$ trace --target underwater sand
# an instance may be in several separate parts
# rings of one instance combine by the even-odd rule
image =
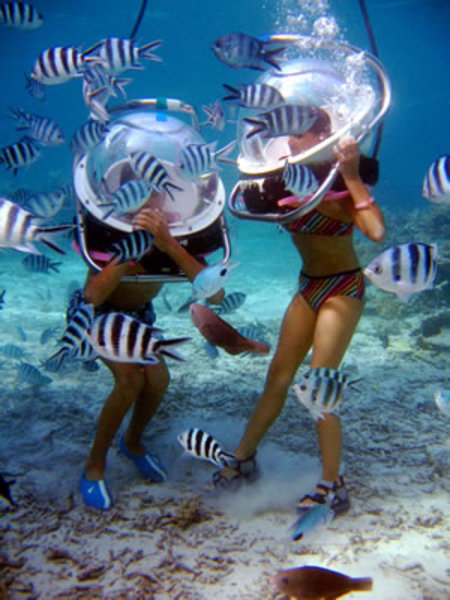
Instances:
[[[421,309],[420,319],[414,305],[402,306],[394,296],[369,288],[370,303],[342,367],[362,380],[359,393],[352,391],[341,410],[345,435],[345,460],[352,505],[350,511],[298,543],[290,540],[296,500],[311,489],[320,473],[313,421],[291,392],[282,415],[261,444],[259,459],[264,477],[236,493],[214,498],[205,489],[215,467],[184,455],[175,437],[190,426],[201,427],[216,436],[227,449],[233,449],[262,387],[270,357],[230,356],[223,352],[213,361],[206,356],[203,341],[185,313],[175,311],[189,297],[189,284],[167,286],[167,297],[173,309],[170,313],[160,297],[156,298],[157,322],[170,336],[191,335],[193,339],[180,350],[187,362],[170,364],[172,381],[164,402],[146,432],[144,441],[163,459],[170,474],[164,485],[146,484],[126,458],[118,455],[118,436],[108,458],[107,479],[116,503],[108,513],[98,513],[84,507],[76,485],[91,442],[98,413],[113,381],[105,367],[89,374],[77,364],[51,376],[53,381],[46,387],[36,388],[16,381],[16,361],[5,358],[1,365],[3,393],[0,409],[0,471],[14,474],[17,480],[10,490],[18,506],[0,505],[0,597],[7,599],[82,599],[270,600],[276,597],[269,580],[280,569],[313,564],[356,576],[373,576],[373,592],[346,596],[382,600],[445,600],[450,597],[449,472],[450,458],[449,421],[434,405],[433,394],[446,380],[448,353],[419,349],[412,333],[425,315],[421,298],[414,300]],[[80,259],[66,257],[60,275],[30,275],[20,268],[21,254],[8,253],[9,264],[2,262],[3,280],[8,279],[5,307],[0,313],[4,344],[13,342],[27,350],[26,360],[37,365],[57,349],[54,340],[41,346],[40,334],[48,325],[63,324],[68,285],[73,281],[83,282],[84,267]],[[255,286],[245,253],[226,288],[247,293],[245,304],[226,318],[234,327],[262,320],[269,343],[274,347],[281,317],[293,290],[294,279],[277,277],[277,303],[269,285]],[[379,306],[386,312],[391,306],[392,320],[377,314]],[[18,340],[17,324],[26,332],[27,341]],[[288,268],[297,269],[294,254]]]

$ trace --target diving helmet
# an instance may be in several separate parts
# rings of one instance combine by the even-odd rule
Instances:
[[[110,209],[112,196],[127,182],[140,180],[133,167],[132,157],[134,153],[143,153],[154,158],[163,170],[168,185],[154,189],[149,181],[149,196],[142,208],[148,207],[160,209],[165,216],[172,235],[193,254],[203,256],[221,248],[228,254],[229,244],[223,214],[225,203],[225,188],[216,171],[191,179],[183,178],[177,165],[180,153],[187,145],[206,143],[201,135],[195,108],[176,99],[144,99],[130,101],[109,111],[111,118],[107,125],[106,132],[100,141],[83,154],[76,156],[73,169],[73,178],[77,201],[78,237],[82,255],[91,267],[99,269],[94,256],[104,254],[112,244],[125,234],[133,231],[133,213],[119,213]],[[181,275],[174,265],[162,264],[157,249],[153,248],[146,262],[146,269],[154,278]]]
[[[334,146],[345,136],[352,135],[361,144],[363,153],[370,146],[375,128],[388,109],[391,96],[389,80],[381,64],[377,58],[366,52],[343,43],[329,42],[306,36],[282,35],[272,35],[269,40],[285,42],[290,46],[291,57],[277,70],[273,69],[265,72],[259,77],[256,83],[269,85],[280,93],[286,106],[307,107],[314,111],[321,127],[315,127],[317,135],[308,137],[308,130],[298,135],[275,133],[264,127],[264,121],[270,118],[265,110],[244,107],[239,110],[237,133],[240,154],[237,163],[242,176],[229,195],[228,205],[232,214],[239,217],[261,220],[287,222],[313,209],[331,187],[337,174],[337,165],[333,150]],[[269,203],[261,203],[260,210],[253,201],[250,206],[245,203],[245,190],[259,188],[263,196],[269,179],[281,181],[285,165],[298,163],[313,167],[317,165],[328,165],[327,169],[319,169],[321,174],[318,189],[298,208],[293,211],[280,211]],[[261,126],[255,128],[255,122]],[[286,196],[293,195],[286,191]]]

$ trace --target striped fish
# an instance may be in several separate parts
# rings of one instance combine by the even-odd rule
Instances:
[[[88,334],[88,338],[96,353],[102,358],[115,362],[145,364],[156,364],[158,360],[157,355],[162,355],[178,360],[184,360],[173,350],[173,346],[186,342],[191,339],[186,337],[163,340],[155,336],[159,331],[128,315],[116,312],[111,312],[96,317]]]
[[[217,142],[201,144],[189,144],[180,152],[178,167],[183,177],[187,179],[195,179],[219,169],[217,162],[218,161],[235,163],[226,157],[232,151],[237,142],[233,141],[216,151]]]
[[[309,106],[285,104],[260,114],[255,118],[244,118],[244,121],[253,127],[247,132],[246,137],[250,138],[259,133],[263,138],[276,137],[290,135],[299,135],[309,130],[314,124],[317,118],[316,112],[314,108]]]
[[[282,177],[286,187],[289,190],[300,199],[315,192],[318,188],[318,182],[312,170],[308,166],[297,163],[290,164],[286,161]]]
[[[40,338],[40,344],[43,345],[47,344],[51,338],[59,336],[60,328],[59,326],[51,326],[42,331]]]
[[[41,154],[41,149],[27,137],[23,137],[19,141],[0,149],[0,164],[4,164],[7,169],[12,170],[13,174],[16,176],[19,168],[27,167],[37,161]]]
[[[13,192],[10,196],[10,200],[16,204],[22,205],[25,206],[27,199],[31,196],[31,192],[28,190],[24,188],[19,188]]]
[[[31,73],[31,78],[45,85],[55,85],[64,83],[75,77],[81,77],[85,65],[82,52],[78,48],[71,46],[58,46],[47,49],[40,54],[36,60]]]
[[[60,272],[58,268],[62,263],[60,262],[54,262],[44,255],[29,254],[21,261],[27,271],[32,272],[49,274],[51,270],[55,271],[56,273]]]
[[[211,48],[216,57],[226,64],[234,68],[249,68],[257,70],[266,70],[269,66],[273,67],[277,70],[281,70],[278,60],[280,53],[284,52],[285,48],[281,47],[273,48],[267,40],[262,40],[244,33],[232,33],[223,36],[217,40],[212,44]]]
[[[118,91],[124,97],[126,97],[124,86],[131,82],[131,79],[121,78],[115,77],[108,73],[103,65],[94,63],[83,70],[83,97],[92,119],[108,122],[110,118],[106,106],[111,96],[117,96]]]
[[[34,30],[42,26],[43,22],[43,17],[31,4],[23,2],[0,2],[0,25],[7,26],[23,30]]]
[[[25,131],[25,134],[45,146],[57,146],[63,144],[65,140],[62,132],[56,122],[46,117],[44,117],[34,114],[28,113],[21,109],[17,109],[11,108],[11,117],[18,121],[20,125],[15,129]]]
[[[14,360],[18,360],[22,359],[25,355],[24,349],[14,344],[7,344],[0,346],[0,354],[6,357]]]
[[[17,368],[17,380],[21,383],[26,383],[34,386],[38,386],[47,385],[51,383],[52,379],[42,374],[40,370],[32,364],[24,362],[21,362]]]
[[[257,84],[241,85],[239,89],[233,87],[224,83],[223,85],[229,94],[222,99],[226,101],[237,101],[237,105],[245,108],[262,109],[268,109],[280,104],[284,104],[284,99],[281,93],[273,86],[266,84],[255,83]]]
[[[117,258],[117,264],[121,264],[130,261],[138,261],[151,250],[154,236],[150,232],[143,230],[137,230],[129,233],[124,236],[117,242],[113,244],[110,251],[112,259]]]
[[[113,212],[118,216],[123,216],[124,214],[137,212],[145,203],[149,197],[151,190],[151,185],[144,180],[131,180],[121,185],[111,196],[109,201],[101,204],[101,207],[112,207],[103,215],[103,219],[108,218]]]
[[[42,254],[34,245],[36,241],[44,244],[53,250],[61,254],[66,254],[52,239],[53,236],[63,234],[73,229],[73,225],[41,226],[41,219],[8,200],[0,197],[0,247],[12,248],[19,251],[37,254]]]
[[[54,191],[37,193],[30,195],[25,202],[25,208],[37,216],[45,218],[51,218],[57,215],[63,207],[67,192],[66,188],[61,187]]]
[[[237,310],[244,302],[246,298],[246,294],[239,292],[233,292],[226,295],[222,302],[218,306],[215,311],[218,315],[224,314],[228,314]]]
[[[391,247],[379,255],[365,268],[363,272],[373,285],[383,290],[395,293],[403,302],[407,302],[412,295],[421,291],[433,288],[437,270],[438,249],[436,244],[409,243]]]
[[[71,143],[71,149],[74,154],[83,154],[87,152],[101,141],[109,130],[108,126],[104,123],[98,120],[91,119],[84,123],[74,134]]]
[[[130,164],[134,172],[138,178],[146,180],[157,192],[161,192],[165,191],[171,198],[173,200],[172,190],[183,190],[181,188],[170,181],[169,176],[165,168],[157,158],[146,152],[137,151],[131,153],[129,156]]]
[[[125,38],[110,37],[103,40],[84,52],[83,56],[87,62],[93,59],[100,59],[100,63],[107,72],[112,73],[117,73],[129,69],[143,69],[139,59],[146,59],[160,62],[162,59],[151,52],[156,49],[162,44],[162,40],[157,40],[140,47],[136,44],[134,40]]]
[[[339,408],[345,389],[358,381],[349,381],[349,377],[333,369],[326,369],[322,370],[312,369],[301,379],[300,383],[293,386],[293,389],[300,403],[304,405],[310,412],[314,419],[323,419],[325,414],[336,414]]]
[[[423,182],[422,191],[422,196],[432,202],[440,204],[450,203],[450,155],[442,155],[433,162],[429,168]]]
[[[224,450],[216,439],[208,433],[196,428],[191,428],[178,436],[178,441],[187,453],[194,457],[208,461],[221,468],[235,465],[237,461],[234,455]]]

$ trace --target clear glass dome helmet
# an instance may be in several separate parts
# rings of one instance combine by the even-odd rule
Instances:
[[[130,153],[137,151],[146,152],[157,158],[167,172],[169,181],[178,187],[171,187],[170,192],[152,193],[145,206],[163,210],[173,236],[182,237],[205,229],[219,218],[225,207],[225,192],[223,184],[215,171],[191,181],[181,177],[177,165],[180,152],[188,144],[206,143],[199,131],[189,124],[169,113],[159,109],[145,110],[145,100],[131,102],[113,110],[107,133],[100,142],[75,161],[73,177],[77,197],[87,211],[102,223],[119,231],[131,232],[133,214],[118,215],[113,213],[105,217],[109,211],[103,205],[111,201],[111,196],[125,182],[138,179],[130,164]]]

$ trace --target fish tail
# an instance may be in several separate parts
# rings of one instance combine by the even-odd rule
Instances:
[[[266,127],[265,122],[257,119],[247,118],[242,119],[249,124],[254,126],[253,129],[246,134],[247,139],[249,139],[255,135],[263,131],[264,131],[265,127]]]
[[[281,67],[277,61],[280,57],[279,58],[279,54],[285,51],[285,47],[278,48],[267,50],[263,50],[262,54],[264,61],[273,66],[276,70],[280,71]]]
[[[189,337],[183,337],[181,338],[176,338],[165,340],[161,340],[156,342],[154,348],[154,352],[171,358],[175,360],[182,361],[184,360],[178,353],[171,348],[172,346],[180,344],[193,339]]]
[[[236,140],[232,140],[232,141],[220,149],[216,151],[215,156],[216,160],[218,160],[222,162],[231,162],[234,164],[235,162],[228,158],[227,158],[229,153],[233,150],[236,145]]]
[[[159,47],[163,43],[162,40],[157,40],[143,46],[139,50],[139,57],[160,62],[162,62],[162,58],[149,51]]]
[[[74,229],[74,225],[61,225],[57,226],[43,227],[38,228],[35,240],[44,244],[48,247],[57,252],[61,254],[65,254],[65,251],[56,244],[51,238],[55,235],[61,235],[65,233],[70,230]]]
[[[238,462],[236,456],[233,454],[225,451],[221,451],[220,454],[219,459],[222,467],[227,467],[234,468],[236,467]]]
[[[352,578],[351,581],[351,585],[352,591],[371,591],[373,587],[373,582],[372,578]]]
[[[236,100],[240,99],[240,92],[238,89],[231,86],[227,84],[223,84],[223,87],[228,91],[229,95],[223,97],[223,100],[226,101],[232,100]]]
[[[60,262],[54,262],[49,264],[49,269],[51,269],[58,273],[60,272],[58,267],[62,265],[62,263]]]
[[[165,186],[164,187],[165,190],[168,194],[173,202],[175,202],[175,199],[172,192],[172,189],[180,191],[182,191],[182,188],[179,186],[171,182],[167,182]]]

